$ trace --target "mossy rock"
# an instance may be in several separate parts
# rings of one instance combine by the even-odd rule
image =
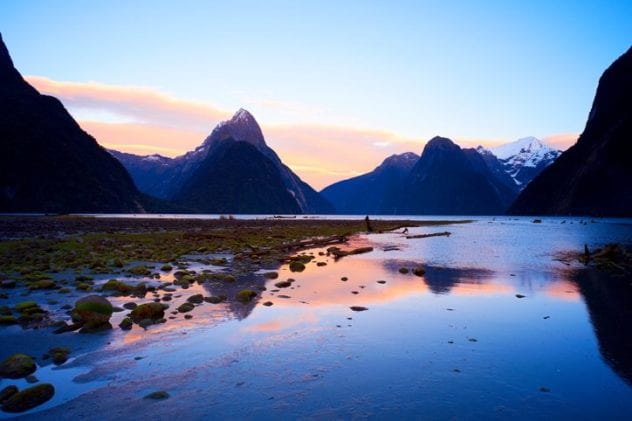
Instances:
[[[1,316],[0,317],[0,325],[8,325],[17,324],[18,322],[17,318],[15,316],[9,315],[3,315]]]
[[[249,289],[245,289],[240,291],[236,294],[236,299],[241,302],[244,303],[248,303],[252,301],[257,295],[257,292],[254,291]]]
[[[52,289],[56,287],[56,282],[51,279],[41,279],[43,280],[36,281],[29,284],[29,289],[33,290],[46,289]]]
[[[131,329],[133,325],[133,321],[130,317],[126,317],[120,322],[119,327],[123,330],[129,330]]]
[[[196,304],[201,304],[203,301],[203,295],[201,294],[196,294],[187,298],[187,300],[189,303]]]
[[[52,384],[45,383],[30,387],[14,394],[7,400],[3,403],[2,408],[3,411],[13,413],[17,413],[26,411],[36,407],[48,401],[54,396],[55,390]]]
[[[126,271],[129,273],[136,276],[147,276],[151,275],[151,270],[147,267],[144,265],[139,265],[130,268]]]
[[[108,323],[113,311],[112,305],[106,298],[96,295],[90,295],[80,299],[75,303],[75,307],[72,313],[73,322],[89,324],[94,327],[101,323]]]
[[[76,289],[82,291],[90,291],[92,288],[93,287],[89,284],[85,282],[77,282],[75,286]]]
[[[178,312],[183,313],[189,312],[192,311],[195,307],[192,303],[188,302],[181,304],[177,309]]]
[[[305,270],[305,266],[302,262],[298,261],[293,261],[289,263],[289,268],[291,272],[301,272]]]
[[[54,364],[57,365],[61,365],[65,363],[68,359],[68,357],[70,353],[70,349],[65,347],[56,347],[49,350],[48,353],[52,358]]]
[[[35,308],[39,308],[39,305],[34,301],[25,301],[23,302],[18,303],[15,305],[15,309],[19,312],[24,312],[29,309]]]
[[[118,293],[122,295],[130,295],[134,289],[134,287],[121,281],[115,279],[111,279],[102,286],[102,290],[107,291],[113,291]]]
[[[158,320],[164,318],[164,312],[168,307],[168,305],[154,302],[139,305],[130,313],[130,317],[135,323],[139,323],[142,319]]]
[[[214,304],[218,304],[224,301],[225,301],[225,297],[219,296],[212,296],[208,297],[204,297],[204,301],[208,303]]]
[[[1,390],[0,391],[0,405],[1,405],[19,391],[16,385],[10,385]]]
[[[173,270],[173,266],[169,264],[166,264],[161,267],[161,271],[168,272],[172,270]]]
[[[33,358],[27,355],[18,353],[10,356],[0,363],[0,378],[7,378],[16,379],[25,377],[35,372],[37,367]]]

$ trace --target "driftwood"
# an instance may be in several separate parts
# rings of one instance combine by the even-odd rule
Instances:
[[[298,241],[290,243],[283,244],[280,248],[287,251],[298,249],[321,247],[332,244],[336,244],[343,243],[347,241],[347,237],[343,235],[337,235],[329,237],[321,238],[316,238]]]
[[[341,250],[337,247],[330,247],[326,250],[329,254],[333,255],[336,260],[346,256],[359,254],[366,253],[373,251],[373,247],[363,247],[346,251]]]
[[[435,233],[427,234],[412,235],[406,236],[406,239],[413,239],[424,238],[441,236],[445,236],[450,237],[451,233],[446,231],[446,232]]]

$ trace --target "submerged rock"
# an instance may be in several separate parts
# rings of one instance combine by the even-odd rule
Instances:
[[[10,385],[1,390],[0,391],[0,405],[1,405],[11,397],[17,393],[18,393],[18,388],[14,385]]]
[[[7,412],[16,413],[23,412],[36,407],[48,401],[54,396],[55,390],[52,384],[45,383],[28,388],[14,394],[2,404],[2,410]]]
[[[414,275],[421,277],[425,275],[426,271],[424,267],[419,266],[419,267],[414,268],[412,271]]]
[[[52,356],[53,362],[56,365],[61,365],[65,363],[68,359],[68,357],[70,353],[70,349],[65,347],[56,347],[49,350],[48,354]]]
[[[247,289],[239,291],[236,295],[236,299],[241,302],[244,303],[248,303],[252,301],[257,295],[255,291]]]
[[[7,378],[16,379],[28,376],[29,375],[36,371],[36,365],[34,359],[27,355],[18,353],[10,356],[0,363],[0,378]]]
[[[166,399],[170,397],[169,393],[165,391],[155,391],[146,395],[143,399],[162,400]]]
[[[368,308],[367,307],[359,306],[352,306],[349,308],[353,311],[359,312],[368,310]]]

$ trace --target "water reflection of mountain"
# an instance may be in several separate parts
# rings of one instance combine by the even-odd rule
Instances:
[[[425,283],[434,294],[448,294],[455,285],[462,284],[484,284],[492,277],[493,271],[483,269],[471,268],[452,268],[437,266],[432,266],[424,265],[425,273],[422,279]],[[394,272],[398,272],[401,267],[411,269],[420,266],[419,263],[413,261],[391,260],[384,261],[384,267],[388,270]]]
[[[266,280],[263,276],[250,273],[249,274],[238,276],[236,282],[228,283],[220,281],[216,282],[205,282],[202,286],[213,296],[225,295],[228,299],[225,308],[227,311],[226,318],[234,318],[238,320],[242,320],[248,317],[252,312],[258,303],[261,297],[261,292],[266,284]],[[259,294],[249,303],[242,303],[235,300],[236,293],[244,289],[250,289],[255,291]]]
[[[632,385],[632,290],[629,279],[615,278],[607,274],[589,270],[584,270],[573,274],[572,279],[577,285],[587,305],[594,330],[599,343],[600,351],[604,359],[611,368],[630,385]]]

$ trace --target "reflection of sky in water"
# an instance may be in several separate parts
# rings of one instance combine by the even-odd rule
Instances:
[[[115,376],[95,375],[96,380],[108,378],[111,386],[137,397],[157,388],[169,391],[173,397],[163,403],[130,400],[125,408],[164,417],[178,416],[185,407],[189,417],[291,417],[350,418],[354,417],[469,418],[611,418],[632,415],[632,390],[614,370],[624,376],[628,367],[604,362],[603,358],[630,344],[610,339],[604,332],[614,331],[608,311],[625,318],[631,303],[622,297],[611,310],[603,290],[598,301],[580,296],[593,290],[569,277],[566,266],[552,259],[554,252],[632,239],[632,224],[561,224],[562,219],[545,219],[542,224],[500,218],[464,225],[410,229],[410,234],[452,231],[453,236],[406,240],[401,234],[382,234],[359,239],[353,246],[372,244],[375,252],[335,260],[317,254],[303,273],[291,273],[286,265],[280,268],[278,280],[258,280],[268,288],[258,299],[257,306],[203,304],[192,312],[194,319],[172,321],[145,331],[135,326],[131,332],[112,332],[111,357],[93,361],[96,373],[106,373],[111,360],[143,358],[121,367]],[[412,268],[420,264],[428,270],[423,277],[398,272],[399,267]],[[290,288],[276,288],[274,284],[290,277],[296,280]],[[113,402],[106,391],[93,404]],[[209,295],[212,291],[196,285],[190,290]],[[353,312],[349,306],[367,306],[369,311]],[[387,245],[398,246],[399,250],[383,251]],[[274,302],[272,308],[260,305],[267,300]],[[600,326],[596,337],[591,320]]]

